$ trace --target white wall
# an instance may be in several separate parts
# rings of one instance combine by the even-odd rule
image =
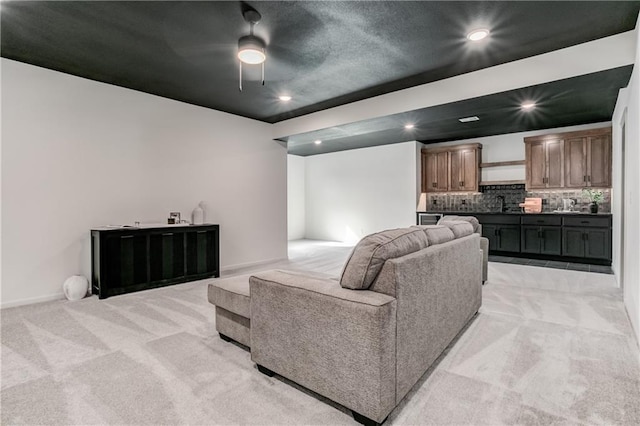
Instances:
[[[589,124],[515,133],[462,140],[433,144],[423,145],[426,147],[432,147],[465,144],[466,143],[481,143],[483,147],[482,152],[482,162],[495,162],[525,160],[525,151],[524,138],[544,134],[577,131],[611,126],[611,122],[601,122]],[[486,168],[481,169],[481,181],[525,180],[525,165],[516,165],[514,166],[505,166]]]
[[[624,193],[617,197],[624,197],[624,241],[623,245],[624,261],[620,257],[621,227],[616,225],[616,221],[620,221],[622,214],[622,206],[621,199],[614,199],[613,209],[614,229],[613,243],[614,253],[614,271],[619,282],[623,287],[623,293],[624,303],[636,336],[637,341],[640,342],[640,209],[639,201],[640,197],[640,141],[640,78],[638,71],[640,64],[640,38],[636,45],[636,59],[634,68],[628,88],[620,92],[613,119],[613,161],[614,185],[624,180]],[[626,117],[626,140],[624,157],[621,150],[622,134],[621,123]],[[622,162],[625,162],[624,177],[622,173]]]
[[[416,166],[416,141],[312,156],[306,158],[306,238],[350,242],[356,242],[365,235],[385,229],[408,226],[415,223],[416,193]]]
[[[210,207],[209,221],[221,225],[221,267],[226,268],[286,257],[286,149],[270,139],[270,125],[256,121],[8,60],[2,59],[2,268],[1,302],[3,306],[32,302],[60,296],[63,281],[72,274],[90,275],[89,229],[98,225],[140,222],[164,222],[170,211],[179,211],[187,218],[199,201],[204,200]]]
[[[295,240],[305,238],[305,157],[293,155],[287,155],[287,209],[288,231],[288,240]]]

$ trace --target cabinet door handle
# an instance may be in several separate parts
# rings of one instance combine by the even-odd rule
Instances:
[[[495,229],[494,232],[494,236],[498,236],[498,229]]]
[[[585,240],[588,240],[588,233],[584,233],[583,235],[585,236]]]
[[[591,182],[591,177],[589,174],[587,177],[587,181],[590,182]]]
[[[433,182],[432,185],[433,188],[436,188],[437,184],[436,182]]]
[[[173,233],[164,233],[161,235],[166,236],[172,236],[175,234]]]
[[[464,181],[461,181],[461,186],[464,187]]]
[[[587,178],[585,174],[583,177],[583,182],[586,182],[587,180]]]

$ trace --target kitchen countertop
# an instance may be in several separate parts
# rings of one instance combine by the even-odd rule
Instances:
[[[425,212],[417,212],[420,213],[434,214],[453,215],[518,215],[522,216],[539,215],[552,215],[575,216],[591,216],[604,217],[611,216],[611,213],[599,212],[600,213],[580,212],[548,212],[534,213],[512,212],[485,212],[463,211],[429,211]]]

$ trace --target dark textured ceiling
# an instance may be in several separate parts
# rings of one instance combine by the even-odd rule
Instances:
[[[570,46],[634,29],[640,2],[573,2],[421,2],[399,1],[360,2],[251,2],[264,17],[255,32],[267,41],[266,86],[260,86],[257,66],[248,70],[243,93],[238,92],[238,64],[235,58],[238,38],[248,33],[248,25],[242,20],[240,2],[186,2],[2,1],[1,53],[4,57],[84,77],[272,123],[354,101]],[[469,29],[486,25],[493,30],[489,42],[471,46],[464,38]],[[278,102],[277,96],[284,93],[294,97],[290,103]]]
[[[289,154],[305,156],[386,144],[417,140],[426,143],[431,143],[534,130],[606,121],[610,120],[616,101],[619,89],[627,85],[632,71],[632,65],[605,71],[495,94],[354,123],[282,138],[287,144]],[[524,112],[520,106],[524,101],[536,101],[536,108]],[[479,121],[460,123],[459,118],[477,116]],[[407,130],[403,127],[408,123],[416,124],[413,129]],[[314,140],[321,140],[323,144],[315,145]]]

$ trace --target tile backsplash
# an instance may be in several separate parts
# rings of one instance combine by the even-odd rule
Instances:
[[[524,184],[512,184],[510,185],[488,185],[480,187],[480,193],[467,193],[463,194],[449,193],[427,194],[427,211],[442,211],[499,212],[501,203],[500,197],[504,197],[505,208],[506,212],[521,212],[519,204],[524,202],[525,197],[537,197],[542,198],[543,206],[543,212],[551,212],[562,208],[562,199],[571,198],[576,200],[576,206],[573,210],[589,212],[589,199],[583,198],[581,189],[526,191]],[[600,189],[604,194],[604,200],[599,206],[599,212],[606,213],[610,212],[611,206],[611,189]]]

